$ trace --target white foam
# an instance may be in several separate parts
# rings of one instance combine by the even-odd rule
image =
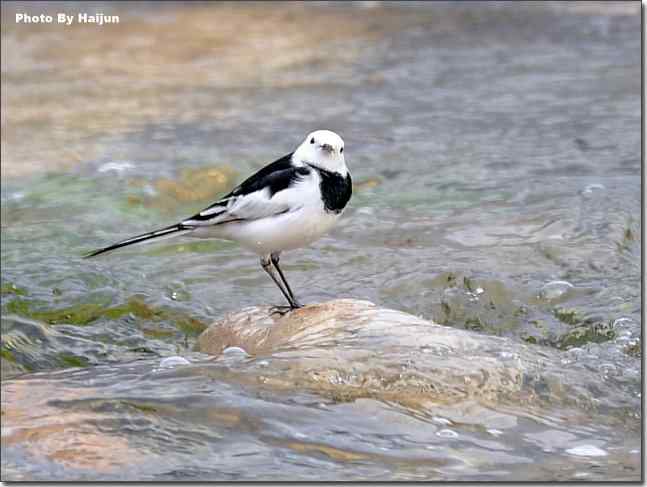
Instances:
[[[593,445],[581,445],[569,449],[565,452],[576,456],[584,456],[595,457],[606,456],[607,452]]]

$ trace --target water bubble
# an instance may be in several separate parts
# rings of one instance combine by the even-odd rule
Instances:
[[[445,438],[456,438],[460,435],[454,431],[449,429],[444,429],[437,432],[436,435]]]
[[[228,347],[223,350],[222,354],[228,356],[239,356],[246,357],[250,355],[242,348],[236,346],[231,346],[233,347]]]
[[[596,190],[602,190],[606,189],[604,185],[597,183],[587,185],[583,190],[582,193],[585,194],[590,194],[594,192]]]
[[[512,360],[517,359],[519,358],[519,354],[513,352],[501,351],[498,355],[501,359],[506,360]]]
[[[189,301],[191,297],[190,293],[185,289],[184,290],[182,285],[174,285],[173,288],[166,290],[166,294],[168,298],[174,301]]]
[[[557,299],[561,297],[574,287],[572,284],[566,281],[551,281],[543,286],[540,292],[540,297],[547,300],[553,300]]]
[[[120,174],[135,167],[132,163],[125,161],[112,161],[114,162],[109,162],[102,165],[98,168],[98,172],[104,173],[102,172],[114,171]]]
[[[612,372],[616,372],[616,367],[614,364],[610,363],[604,363],[600,365],[600,369],[602,373],[606,375]]]
[[[180,356],[170,356],[172,357],[167,357],[161,360],[159,366],[161,368],[173,368],[177,366],[186,365],[190,365],[190,362],[186,359]]]
[[[593,457],[606,456],[607,452],[593,445],[580,445],[567,450],[566,449],[566,453],[577,456],[588,456]]]
[[[495,429],[488,429],[487,432],[492,435],[496,437],[497,437],[503,434],[503,432],[499,430]]]

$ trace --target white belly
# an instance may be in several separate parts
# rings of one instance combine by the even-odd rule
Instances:
[[[260,255],[266,255],[276,252],[304,247],[319,239],[323,235],[330,230],[341,214],[336,214],[325,212],[322,206],[305,206],[297,210],[275,216],[242,222],[234,222],[216,226],[197,229],[194,233],[196,237],[221,238],[236,241],[244,247]]]

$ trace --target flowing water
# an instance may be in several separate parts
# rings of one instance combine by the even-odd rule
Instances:
[[[2,480],[34,479],[283,480],[365,479],[638,480],[641,475],[641,258],[640,7],[638,3],[432,4],[192,4],[2,4]],[[521,374],[521,383],[534,394],[484,403],[474,399],[408,405],[375,393],[359,397],[330,394],[331,384],[287,391],[242,380],[245,373],[272,376],[308,354],[249,356],[235,350],[215,359],[193,351],[199,332],[227,313],[258,304],[281,304],[282,298],[253,256],[229,242],[185,239],[136,248],[89,261],[80,256],[96,247],[174,222],[199,210],[265,163],[293,149],[308,131],[325,127],[342,134],[355,184],[351,205],[334,231],[313,246],[283,255],[284,269],[302,302],[319,302],[338,297],[364,299],[456,328],[471,330],[485,341],[503,336],[546,365],[551,380]],[[116,25],[16,25],[15,12],[92,12],[98,9],[121,17]],[[378,353],[391,347],[388,336],[369,341],[375,370],[394,366]],[[569,402],[559,385],[583,384],[577,400]],[[308,344],[334,360],[336,341]],[[507,360],[495,346],[481,356],[496,363]]]

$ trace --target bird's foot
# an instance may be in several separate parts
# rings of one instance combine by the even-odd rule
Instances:
[[[270,309],[269,314],[272,315],[277,314],[281,316],[282,316],[296,308],[294,308],[290,306],[272,306]]]
[[[278,314],[282,316],[296,309],[298,309],[302,307],[302,305],[296,302],[297,306],[286,305],[282,306],[272,306],[270,309],[270,315],[277,314]]]

